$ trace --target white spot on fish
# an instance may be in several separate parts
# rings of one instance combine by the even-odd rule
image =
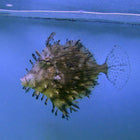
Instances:
[[[61,77],[58,75],[53,78],[56,80],[61,80]]]

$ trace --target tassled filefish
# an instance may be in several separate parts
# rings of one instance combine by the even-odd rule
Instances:
[[[94,57],[86,48],[81,42],[80,40],[69,40],[67,39],[64,45],[60,44],[60,40],[54,42],[54,37],[55,33],[53,32],[48,38],[46,42],[46,46],[40,54],[37,50],[35,51],[36,55],[32,54],[35,61],[35,64],[31,59],[30,62],[33,65],[30,71],[26,67],[27,73],[21,80],[21,84],[22,84],[27,93],[31,88],[34,89],[32,96],[35,96],[37,100],[41,94],[41,100],[45,99],[45,103],[46,105],[49,99],[52,103],[52,113],[56,113],[54,114],[57,115],[58,111],[62,112],[62,118],[68,119],[70,115],[68,115],[74,111],[75,113],[79,108],[77,99],[81,99],[85,97],[89,97],[93,88],[98,84],[98,77],[99,73],[103,73],[107,75],[108,80],[116,86],[122,86],[127,82],[128,78],[129,61],[126,54],[122,52],[120,48],[115,45],[112,50],[107,57],[105,61],[102,65],[97,64]],[[122,76],[124,79],[120,80]]]

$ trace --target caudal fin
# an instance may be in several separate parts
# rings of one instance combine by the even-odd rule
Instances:
[[[108,80],[114,85],[118,88],[122,88],[127,82],[129,78],[130,72],[130,64],[128,56],[124,50],[121,47],[115,46],[114,47],[107,57],[106,59],[106,63],[108,67],[107,76]]]

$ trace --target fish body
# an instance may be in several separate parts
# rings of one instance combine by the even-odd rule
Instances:
[[[49,98],[50,99],[53,105],[52,112],[54,112],[55,108],[57,108],[55,114],[56,116],[59,109],[62,113],[62,118],[69,118],[69,113],[73,111],[77,111],[79,108],[77,100],[85,97],[89,97],[92,88],[93,88],[98,84],[97,80],[100,72],[107,74],[108,70],[107,60],[103,65],[101,65],[97,64],[95,59],[91,53],[86,49],[80,41],[80,40],[74,41],[76,40],[67,40],[65,44],[64,45],[60,44],[59,40],[55,42],[53,40],[55,33],[52,33],[48,38],[46,42],[46,46],[40,54],[37,50],[36,53],[38,57],[38,59],[33,53],[32,55],[35,60],[35,64],[30,60],[32,67],[30,71],[28,69],[27,73],[28,72],[21,80],[23,87],[27,90],[31,88],[35,90],[34,91],[33,96],[36,96],[37,100],[40,94],[42,94],[43,95],[41,99],[42,101],[45,95],[47,98],[45,102],[46,105]]]

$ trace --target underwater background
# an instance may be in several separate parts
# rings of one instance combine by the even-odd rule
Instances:
[[[0,92],[0,140],[56,140],[117,140],[139,140],[140,138],[140,91],[139,81],[140,75],[139,71],[140,67],[140,24],[125,24],[98,22],[88,22],[56,20],[25,18],[6,16],[1,15],[0,20]],[[112,49],[114,45],[120,46],[122,48],[128,53],[131,69],[128,82],[126,84],[123,88],[119,89],[110,83],[104,74],[100,73],[98,80],[99,84],[92,91],[90,98],[84,98],[79,103],[80,111],[71,114],[69,121],[61,119],[61,113],[58,113],[58,117],[51,113],[52,106],[50,101],[46,107],[43,100],[32,98],[32,91],[26,93],[22,88],[20,80],[26,73],[25,68],[32,68],[28,60],[32,58],[32,54],[36,50],[41,51],[45,46],[45,41],[51,32],[56,32],[55,39],[64,43],[67,38],[75,40],[81,39],[81,41],[85,46],[94,56],[98,64],[102,64]],[[21,10],[26,9],[30,10],[34,9],[39,10],[39,9],[46,10],[85,10],[103,12],[117,12],[140,13],[139,5],[140,4],[138,0],[131,1],[129,0],[109,0],[106,2],[102,0],[98,1],[94,1],[90,0],[86,1],[77,1],[71,0],[68,2],[63,0],[55,1],[47,1],[42,0],[38,1],[26,0],[16,1],[7,1],[0,1],[0,9],[14,9]],[[7,2],[13,4],[13,7],[6,7]],[[124,78],[121,76],[120,80]]]

